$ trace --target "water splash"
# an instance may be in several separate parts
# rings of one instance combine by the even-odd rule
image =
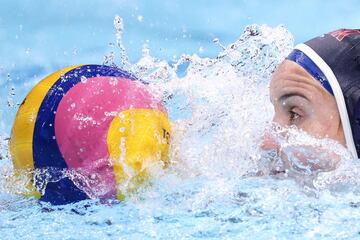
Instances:
[[[150,76],[150,81],[155,89],[162,89],[164,101],[171,103],[173,98],[184,100],[177,103],[175,111],[170,104],[169,111],[188,112],[190,116],[184,119],[174,119],[175,131],[173,138],[173,160],[182,164],[198,174],[207,175],[230,175],[242,176],[251,172],[256,172],[256,162],[260,157],[258,147],[264,126],[271,117],[272,108],[268,100],[267,86],[270,75],[276,66],[292,48],[292,38],[285,28],[280,27],[273,29],[266,26],[253,25],[247,28],[242,36],[234,43],[225,48],[215,59],[201,58],[196,55],[183,55],[172,67],[157,60],[152,68],[157,77]],[[187,66],[185,76],[178,77],[178,68],[186,62]],[[256,29],[257,34],[253,34]]]
[[[10,74],[7,74],[7,86],[8,90],[7,101],[7,106],[10,108],[14,108],[18,105],[15,103],[14,104],[15,91],[15,87],[12,82],[12,78],[11,78]]]
[[[113,24],[115,32],[115,36],[116,44],[112,42],[108,44],[111,49],[110,53],[104,56],[103,63],[105,65],[115,66],[117,65],[115,60],[116,54],[115,55],[116,47],[117,47],[120,53],[120,62],[118,65],[125,70],[128,70],[130,65],[128,56],[127,55],[125,47],[122,40],[122,36],[124,29],[123,19],[119,16],[118,15],[114,17]]]
[[[357,159],[355,159],[349,150],[336,141],[328,138],[319,139],[312,136],[294,126],[290,127],[284,127],[274,124],[267,130],[267,134],[270,134],[276,146],[276,151],[266,151],[261,160],[262,172],[264,174],[276,175],[278,176],[295,179],[304,189],[312,194],[318,195],[325,190],[333,190],[336,192],[359,192],[360,181],[358,177],[360,166]]]
[[[116,41],[118,47],[120,51],[121,60],[121,64],[120,66],[126,69],[128,68],[129,64],[128,56],[127,56],[125,48],[122,41],[122,35],[124,28],[124,26],[122,18],[119,16],[115,16],[113,24],[114,24]]]
[[[2,160],[9,159],[9,154],[8,143],[10,139],[7,137],[0,135],[0,161]]]

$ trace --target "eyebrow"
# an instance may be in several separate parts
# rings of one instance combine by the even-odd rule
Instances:
[[[282,102],[286,100],[291,97],[297,96],[305,99],[308,101],[310,101],[306,96],[300,93],[290,93],[282,95],[279,99],[280,102]]]

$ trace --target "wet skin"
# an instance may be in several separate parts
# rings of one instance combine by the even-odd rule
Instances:
[[[339,114],[334,96],[327,92],[324,87],[305,70],[301,66],[294,62],[289,60],[284,60],[277,68],[271,77],[270,88],[270,99],[274,107],[274,112],[273,122],[285,127],[294,125],[300,129],[317,138],[329,138],[337,141],[341,144],[345,146],[345,139]],[[265,134],[262,146],[263,150],[280,150],[275,140],[269,134]]]

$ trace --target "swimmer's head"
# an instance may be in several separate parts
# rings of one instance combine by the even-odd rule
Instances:
[[[346,146],[355,157],[360,156],[360,30],[341,29],[320,36],[298,45],[278,67],[271,78],[270,87],[270,95],[275,111],[273,122],[283,126],[289,126],[294,125],[315,137],[333,139]],[[263,148],[268,149],[273,147],[273,142],[265,137]]]

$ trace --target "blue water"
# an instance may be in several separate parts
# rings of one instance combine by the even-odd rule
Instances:
[[[271,118],[272,110],[268,97],[267,83],[272,70],[293,45],[315,36],[341,27],[356,28],[360,18],[358,1],[327,2],[315,1],[241,1],[210,2],[206,1],[79,1],[16,1],[4,0],[0,8],[0,95],[0,230],[0,239],[259,239],[360,239],[360,227],[359,164],[344,157],[338,169],[308,174],[291,170],[289,176],[275,178],[266,173],[268,165],[258,148],[262,132]],[[174,96],[166,103],[174,128],[171,158],[173,164],[168,170],[155,174],[151,185],[140,189],[121,203],[113,202],[101,203],[96,199],[63,206],[52,206],[15,194],[19,182],[15,182],[12,172],[11,161],[7,153],[7,141],[17,107],[27,93],[40,79],[54,71],[72,64],[100,63],[113,51],[116,64],[121,65],[120,50],[117,46],[113,21],[116,14],[123,19],[124,27],[121,40],[130,60],[130,69],[137,71],[139,66],[147,66],[147,71],[136,72],[161,92]],[[321,148],[325,146],[343,151],[329,142],[310,141],[300,133],[300,140]],[[191,58],[173,72],[162,67],[169,63],[172,67],[185,53]],[[250,28],[258,31],[258,35],[249,37],[249,32],[244,31],[249,24],[259,24]],[[151,56],[141,53],[144,43]],[[226,48],[229,44],[235,44],[236,50]]]
[[[158,182],[153,189],[142,194],[141,199],[132,199],[120,204],[112,205],[105,205],[92,201],[87,201],[69,206],[59,207],[46,206],[12,198],[8,199],[7,210],[2,210],[1,230],[3,239],[117,239],[266,239],[270,238],[277,239],[359,239],[359,204],[343,196],[339,199],[326,193],[320,198],[307,197],[300,191],[296,191],[297,186],[289,181],[283,181],[279,184],[271,179],[265,178],[234,180],[235,184],[224,189],[209,189],[208,184],[219,185],[219,182],[199,178],[174,185],[167,183],[172,181],[171,177],[166,177]]]

